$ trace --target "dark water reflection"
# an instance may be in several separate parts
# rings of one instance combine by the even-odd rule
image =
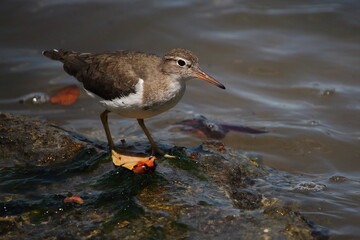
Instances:
[[[132,49],[153,52],[161,55],[170,48],[177,47],[189,48],[199,56],[204,69],[227,86],[226,93],[200,81],[193,80],[188,86],[188,91],[182,102],[175,108],[167,113],[148,120],[149,128],[153,129],[154,137],[164,142],[187,146],[199,144],[203,138],[179,132],[177,127],[172,124],[191,117],[197,112],[212,120],[266,128],[270,133],[259,136],[231,133],[223,140],[226,144],[238,149],[260,153],[268,165],[294,173],[309,175],[314,182],[326,184],[326,190],[314,193],[298,193],[294,196],[301,200],[303,212],[318,223],[331,229],[334,239],[349,239],[359,235],[360,207],[359,177],[360,169],[360,96],[360,5],[357,0],[339,1],[279,1],[275,3],[260,0],[252,1],[215,0],[211,1],[112,1],[38,1],[2,1],[0,8],[0,99],[0,110],[31,115],[55,121],[70,129],[105,140],[98,117],[101,108],[92,102],[83,92],[78,102],[70,107],[43,105],[19,104],[8,100],[33,92],[43,91],[50,92],[76,81],[63,72],[60,65],[43,57],[40,51],[51,48],[62,48],[80,51],[100,51],[118,49]],[[141,135],[141,131],[132,120],[111,116],[111,126],[119,139],[124,136]],[[334,175],[340,175],[349,178],[346,182],[333,182],[328,179]]]

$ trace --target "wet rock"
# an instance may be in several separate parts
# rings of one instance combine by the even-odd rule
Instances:
[[[234,206],[240,209],[251,210],[257,209],[261,207],[262,205],[261,200],[262,202],[262,196],[261,194],[257,194],[251,191],[248,191],[244,190],[242,191],[236,191],[231,193],[230,196],[233,200],[234,204]]]
[[[328,179],[332,182],[344,182],[348,181],[348,178],[347,178],[343,176],[338,176],[336,175],[331,177]]]
[[[5,234],[11,231],[17,230],[16,229],[16,225],[14,221],[4,220],[0,220],[0,236]]]
[[[193,133],[207,138],[208,139],[223,139],[229,131],[251,134],[259,134],[268,133],[264,130],[260,129],[256,129],[242,125],[234,124],[223,123],[215,121],[209,120],[203,116],[200,115],[193,119],[189,119],[181,121],[176,125],[182,125],[181,131]]]
[[[41,166],[18,167],[4,167],[0,169],[0,239],[145,239],[327,239],[326,232],[304,218],[295,207],[283,204],[282,197],[281,181],[293,184],[289,175],[264,166],[259,155],[234,150],[225,146],[221,142],[211,141],[191,149],[176,147],[168,148],[168,152],[178,158],[158,158],[156,171],[148,174],[137,174],[127,169],[113,166],[110,154],[90,146],[72,156],[67,156],[67,161],[58,161]],[[59,141],[58,135],[66,136],[71,139],[72,135],[55,127],[57,134],[41,134],[44,129],[52,131],[52,126],[47,123],[38,124],[27,118],[3,114],[3,118],[20,120],[12,120],[13,125],[21,129],[21,125],[36,126],[37,130],[31,134],[37,135],[36,141],[42,143]],[[75,194],[81,196],[83,204],[64,202],[65,198]],[[38,152],[28,151],[29,155],[20,155],[28,162],[38,162],[31,154],[38,156]],[[15,142],[34,144],[24,135],[15,137]],[[67,151],[73,145],[59,144],[58,151]],[[12,149],[10,145],[2,144],[3,151]],[[40,153],[46,155],[51,148],[47,147]],[[6,129],[11,128],[11,124],[7,124]],[[297,194],[292,192],[286,194]]]
[[[18,102],[21,103],[28,103],[37,104],[41,104],[45,103],[49,101],[50,97],[47,93],[41,92],[33,92],[35,93],[30,93],[23,96],[18,99]]]
[[[312,182],[300,182],[294,187],[294,191],[303,192],[317,192],[322,191],[326,189],[326,185]]]
[[[0,166],[13,166],[17,165],[22,166],[44,166],[69,160],[73,157],[79,149],[85,146],[85,144],[71,136],[66,132],[48,123],[22,116],[5,113],[0,113]]]

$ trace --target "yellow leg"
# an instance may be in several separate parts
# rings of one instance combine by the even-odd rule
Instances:
[[[110,113],[110,111],[108,110],[104,110],[106,111],[102,112],[100,116],[102,124],[104,128],[108,142],[108,143],[110,150],[114,149],[115,147],[114,143],[111,136],[110,130],[108,124],[108,113]]]
[[[144,132],[148,139],[151,145],[151,154],[154,155],[157,153],[162,156],[164,156],[164,152],[158,148],[150,133],[146,127],[143,119],[137,119],[138,122],[140,126]]]

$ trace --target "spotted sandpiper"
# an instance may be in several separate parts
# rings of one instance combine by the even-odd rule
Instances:
[[[98,53],[81,53],[64,50],[58,50],[54,49],[42,52],[48,58],[62,62],[64,70],[81,82],[86,91],[91,97],[96,98],[105,109],[100,116],[106,135],[110,149],[115,148],[108,125],[108,113],[113,112],[125,117],[132,118],[136,118],[139,124],[150,142],[152,156],[156,153],[163,155],[163,153],[157,146],[150,133],[144,123],[144,118],[149,118],[164,112],[175,106],[184,95],[187,80],[194,78],[202,79],[219,87],[225,89],[224,85],[205,73],[200,69],[198,59],[191,51],[179,48],[175,48],[167,52],[162,58],[152,54],[135,51],[117,51]]]

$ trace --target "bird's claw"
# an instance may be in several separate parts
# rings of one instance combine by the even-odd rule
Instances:
[[[149,150],[151,151],[151,155],[154,156],[157,154],[161,156],[163,156],[166,154],[164,152],[157,147],[151,147]]]
[[[149,150],[151,151],[151,156],[155,156],[156,154],[166,158],[175,158],[177,157],[172,155],[166,154],[161,150],[157,147],[154,148],[150,148]]]
[[[131,146],[124,145],[120,146],[112,145],[114,146],[109,146],[109,150],[111,151],[113,150],[119,153],[125,153],[126,151],[127,150],[131,148]]]

